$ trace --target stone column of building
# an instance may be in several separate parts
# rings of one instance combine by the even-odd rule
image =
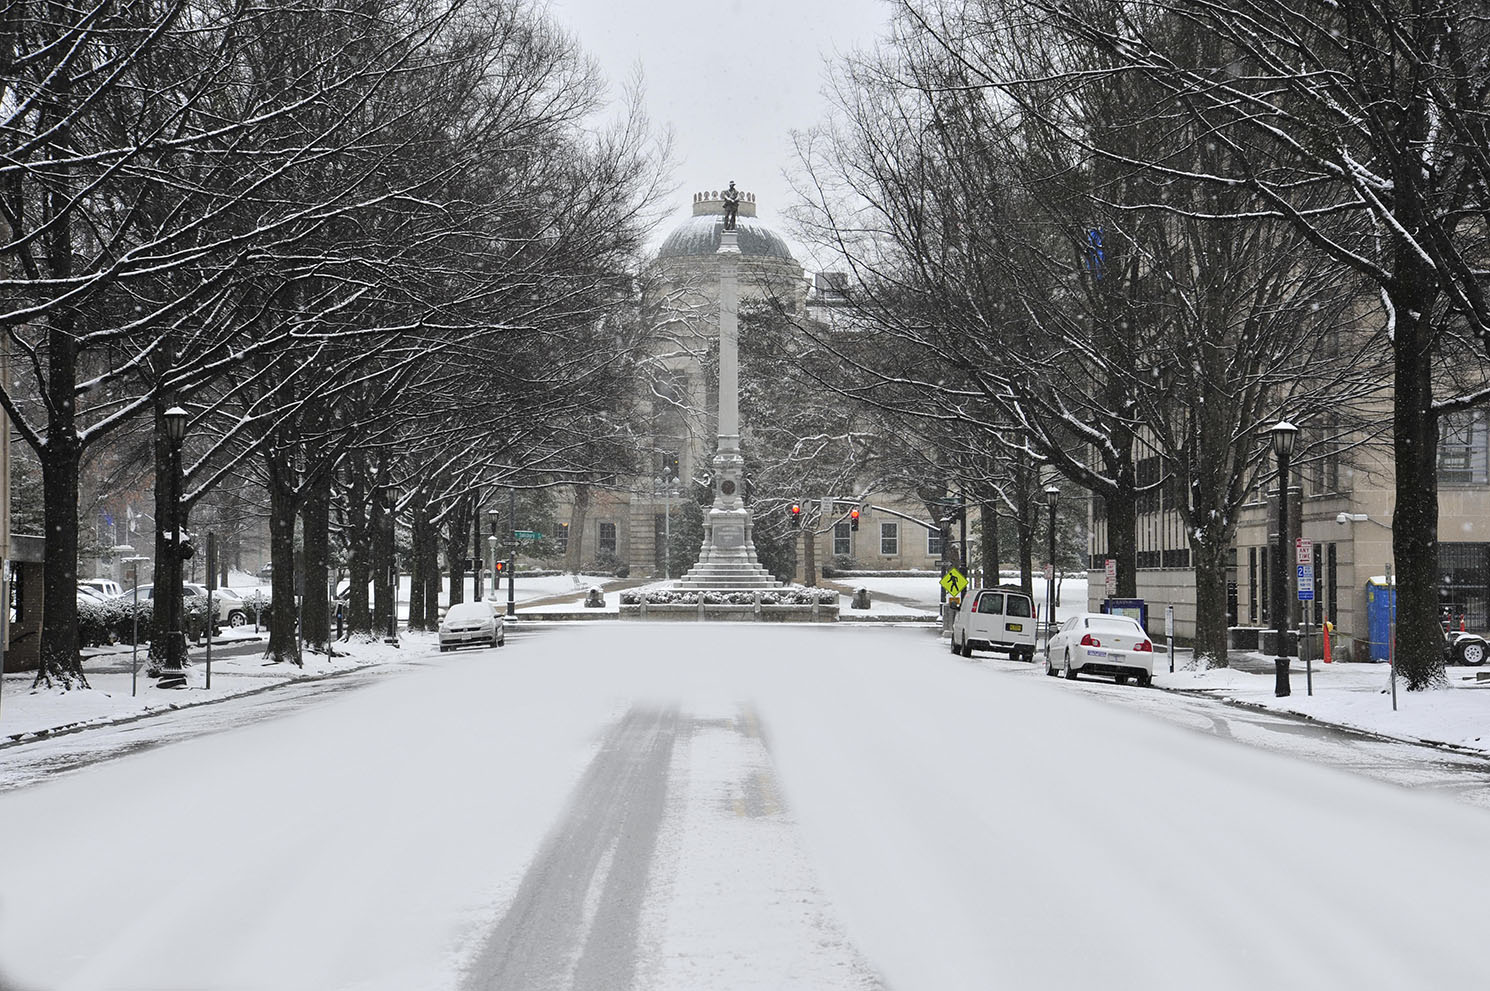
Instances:
[[[743,459],[740,453],[738,375],[738,271],[740,254],[736,230],[723,230],[720,243],[719,338],[719,381],[717,450],[712,462],[714,502],[705,519],[703,545],[698,563],[678,581],[681,587],[735,589],[778,587],[779,582],[759,564],[753,541],[751,514],[743,502]]]

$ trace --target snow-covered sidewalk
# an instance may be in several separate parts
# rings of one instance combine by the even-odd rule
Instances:
[[[138,675],[132,671],[132,652],[128,645],[89,651],[83,667],[90,686],[89,690],[33,689],[35,672],[6,673],[0,691],[0,748],[35,737],[124,722],[155,713],[215,702],[283,684],[331,675],[367,666],[399,662],[426,655],[434,649],[435,634],[402,632],[399,645],[368,641],[337,643],[337,657],[304,652],[302,668],[283,663],[266,666],[258,650],[223,657],[217,650],[233,640],[253,639],[251,626],[223,639],[215,639],[210,689],[206,687],[207,673],[204,647],[191,648],[187,689],[161,690],[144,672],[146,645],[141,645]]]
[[[1490,753],[1490,679],[1479,680],[1476,668],[1450,667],[1448,689],[1409,693],[1399,679],[1394,712],[1387,665],[1368,663],[1313,664],[1313,695],[1308,694],[1303,664],[1295,657],[1290,669],[1290,696],[1275,697],[1275,675],[1228,668],[1168,672],[1162,646],[1156,646],[1155,686],[1166,689],[1205,693],[1219,699],[1274,711],[1287,712],[1396,739],[1447,745]],[[1271,657],[1253,653],[1250,658],[1271,663]]]

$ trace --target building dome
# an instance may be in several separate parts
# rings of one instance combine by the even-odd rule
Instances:
[[[724,202],[718,192],[703,192],[694,195],[692,216],[673,230],[660,246],[658,259],[697,257],[715,254],[720,246],[723,227]],[[736,227],[740,252],[745,256],[772,258],[795,264],[795,259],[783,238],[757,219],[754,195],[741,192]]]

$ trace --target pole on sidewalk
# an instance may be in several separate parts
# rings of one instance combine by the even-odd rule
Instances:
[[[1392,707],[1393,712],[1397,711],[1397,694],[1395,668],[1395,589],[1393,581],[1391,562],[1386,565],[1387,592],[1389,599],[1389,625],[1388,656]]]

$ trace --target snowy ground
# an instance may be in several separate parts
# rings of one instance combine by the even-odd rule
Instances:
[[[1183,730],[1091,694],[1203,706],[1191,697],[1042,678],[1026,665],[962,661],[926,632],[902,629],[581,624],[511,639],[507,648],[408,658],[393,675],[283,715],[137,752],[0,795],[0,953],[4,976],[40,988],[423,989],[564,987],[682,989],[1258,988],[1482,987],[1485,951],[1460,923],[1484,916],[1490,852],[1474,842],[1490,825],[1487,813],[1425,791],[1408,791],[1286,756],[1292,737],[1274,732],[1284,757]],[[0,750],[0,763],[66,739]],[[516,974],[522,982],[487,984],[485,976]]]

